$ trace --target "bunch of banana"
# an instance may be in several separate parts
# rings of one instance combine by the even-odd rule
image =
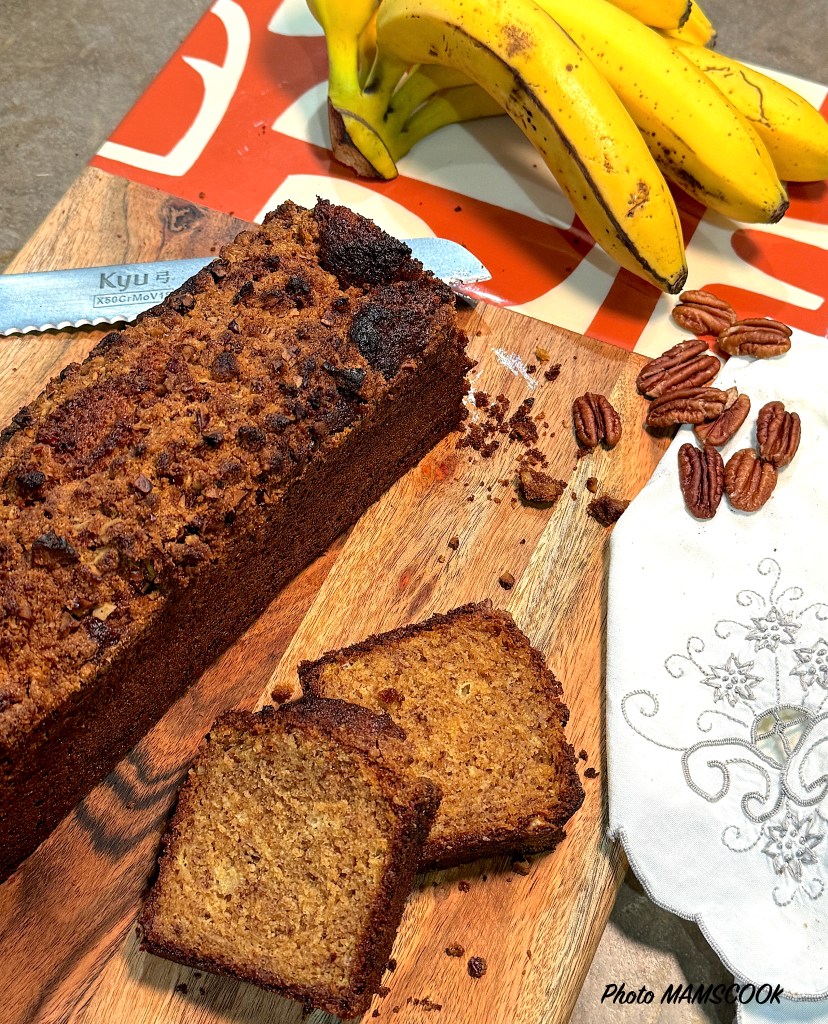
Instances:
[[[329,60],[329,118],[335,155],[362,175],[394,178],[397,162],[418,140],[448,124],[506,112],[533,143],[593,237],[618,263],[669,292],[681,290],[687,273],[678,214],[665,179],[669,179],[707,206],[737,220],[773,223],[787,210],[787,196],[780,180],[815,180],[828,176],[828,126],[817,111],[794,93],[769,78],[703,47],[715,39],[715,29],[694,0],[449,0],[307,0],[326,33]]]

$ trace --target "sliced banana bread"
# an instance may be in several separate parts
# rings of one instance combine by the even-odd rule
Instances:
[[[569,711],[560,699],[561,686],[509,614],[486,603],[467,605],[419,624],[398,629],[299,665],[299,678],[306,694],[347,700],[390,715],[405,732],[415,769],[439,785],[444,797],[424,852],[423,867],[443,867],[498,853],[551,849],[564,836],[563,826],[584,799],[573,751],[563,734]]]
[[[400,743],[405,734],[387,718],[341,701],[312,699],[257,714],[234,712],[221,717],[210,732],[180,793],[177,809],[165,839],[158,878],[141,917],[142,948],[177,962],[249,981],[349,1019],[365,1010],[378,987],[439,799],[437,786],[412,774]]]
[[[222,248],[218,258],[135,323],[106,336],[83,363],[69,365],[0,435],[0,834],[0,880],[19,862],[273,599],[281,589],[462,418],[466,362],[451,291],[413,260],[407,247],[352,211],[320,201],[312,211],[287,203]]]

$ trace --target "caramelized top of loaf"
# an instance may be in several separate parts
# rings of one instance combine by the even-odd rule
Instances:
[[[569,712],[560,699],[560,685],[508,613],[493,609],[487,604],[467,606],[324,656],[318,662],[300,664],[299,675],[305,693],[349,700],[376,711],[386,712],[404,729],[415,769],[437,782],[444,796],[424,854],[425,864],[459,862],[469,850],[479,857],[488,843],[500,848],[514,841],[513,849],[532,848],[533,833],[563,824],[580,804],[583,793],[575,768],[575,759],[562,731]]]
[[[141,919],[146,949],[283,990],[347,1017],[364,1008],[382,971],[427,829],[439,799],[434,785],[409,775],[401,748],[402,733],[389,719],[339,701],[302,701],[274,712],[230,713],[215,724],[191,771],[167,836],[158,879]]]
[[[320,200],[312,211],[287,203],[221,249],[218,259],[135,323],[106,336],[82,364],[70,364],[0,436],[0,750],[91,678],[159,609],[168,594],[189,584],[204,564],[217,561],[246,517],[277,500],[316,454],[343,443],[343,439],[438,346],[462,347],[450,291],[412,259],[408,248],[349,210]]]

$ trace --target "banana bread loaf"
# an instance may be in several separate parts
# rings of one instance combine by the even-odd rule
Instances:
[[[389,715],[404,730],[415,770],[438,784],[444,796],[423,855],[423,868],[445,867],[495,854],[550,849],[564,836],[563,826],[584,799],[573,751],[563,735],[569,712],[560,699],[561,686],[508,613],[494,609],[487,603],[465,606],[415,625],[399,629],[299,665],[300,681],[305,694],[347,700]]]
[[[0,436],[0,857],[0,878],[5,877],[222,651],[228,647],[287,583],[461,419],[467,363],[450,290],[411,259],[409,249],[351,211],[320,201],[312,211],[287,203],[221,250],[219,258],[131,326],[109,334],[82,364],[71,364]]]
[[[141,917],[142,949],[191,966],[238,977],[349,1019],[366,1010],[380,982],[440,794],[434,784],[410,774],[400,741],[405,735],[388,719],[342,701],[300,701],[273,712],[227,714],[213,726],[179,795],[178,806],[166,836],[157,879]]]

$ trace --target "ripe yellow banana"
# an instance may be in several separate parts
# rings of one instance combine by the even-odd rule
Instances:
[[[563,30],[531,0],[384,0],[377,18],[378,48],[409,64],[442,64],[460,71],[486,90],[508,113],[540,153],[595,240],[621,265],[669,292],[680,291],[687,276],[678,215],[671,196],[640,135],[616,95]]]
[[[667,27],[666,34],[676,39],[693,43],[700,46],[715,46],[717,33],[712,23],[696,0],[692,0],[692,6],[688,18],[683,24],[676,27]]]
[[[537,0],[538,5],[558,22],[584,52],[617,93],[643,135],[657,163],[668,177],[705,205],[738,221],[774,223],[784,214],[789,202],[764,145],[749,124],[702,73],[663,37],[605,0]]]
[[[441,128],[451,124],[505,114],[500,104],[474,83],[468,82],[433,93],[426,102],[419,106],[404,123],[400,129],[389,134],[387,140],[390,152],[395,161],[407,154],[417,142]]]
[[[426,135],[446,125],[502,112],[485,93],[459,72],[431,67],[412,68],[388,54],[379,52],[376,43],[376,16],[381,0],[307,0],[309,9],[325,31],[329,63],[328,90],[328,121],[333,152],[337,159],[364,177],[394,178],[397,174],[396,161]]]
[[[614,5],[646,25],[665,30],[675,30],[685,25],[691,14],[691,9],[696,7],[694,0],[610,0]]]
[[[816,181],[828,177],[828,124],[819,112],[800,95],[773,79],[733,59],[693,44],[675,40],[674,45],[703,72],[751,124],[766,146],[779,176],[786,181]]]
[[[374,126],[383,116],[388,98],[405,71],[405,67],[394,60],[382,59],[376,54],[370,69],[366,71],[364,64],[375,49],[375,15],[381,0],[307,0],[309,9],[324,30],[328,57],[328,102],[329,128],[334,156],[363,176],[393,178],[396,174],[396,167],[386,145]]]

